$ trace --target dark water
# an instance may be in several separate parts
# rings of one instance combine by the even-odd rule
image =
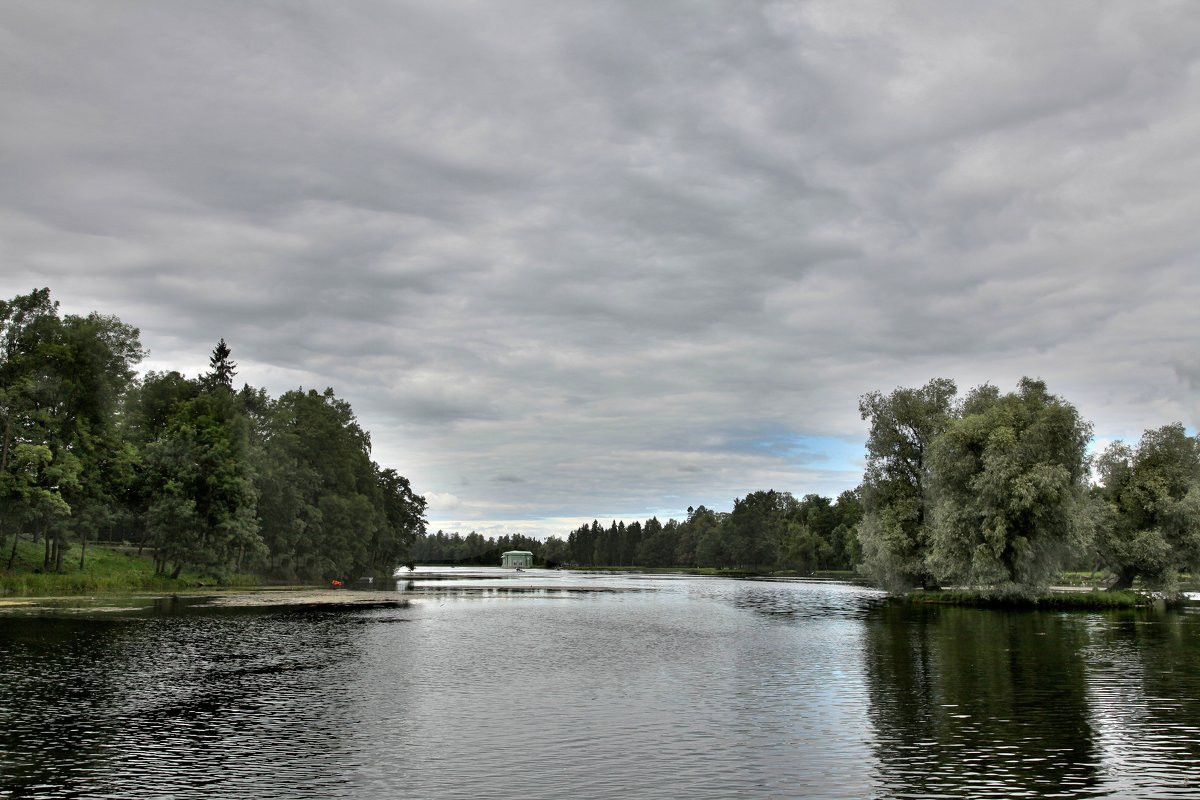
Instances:
[[[435,798],[769,798],[1200,797],[1200,614],[1192,612],[1121,614],[1012,613],[885,606],[870,590],[840,585],[693,579],[642,579],[530,573],[515,579],[415,581],[409,608],[338,611],[145,611],[0,616],[0,798],[326,798],[336,795]]]

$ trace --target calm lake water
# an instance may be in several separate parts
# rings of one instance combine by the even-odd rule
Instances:
[[[948,608],[914,609],[885,605],[874,591],[840,584],[603,576],[529,571],[441,581],[419,573],[396,590],[413,601],[407,608],[340,610],[217,610],[172,603],[129,610],[60,610],[0,615],[0,798],[324,798],[346,796],[441,798],[829,798],[1200,797],[1200,613],[1011,613]]]

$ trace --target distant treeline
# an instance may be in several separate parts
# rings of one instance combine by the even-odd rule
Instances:
[[[408,479],[371,461],[369,435],[358,425],[350,405],[332,392],[297,389],[272,399],[262,388],[233,388],[237,368],[223,339],[213,349],[208,373],[191,379],[175,371],[148,373],[139,380],[132,369],[144,356],[138,329],[108,315],[61,315],[47,288],[0,303],[0,545],[12,543],[0,565],[12,569],[19,539],[45,542],[42,570],[61,570],[65,552],[76,543],[82,565],[89,540],[125,541],[153,553],[161,573],[177,576],[183,568],[206,570],[219,577],[234,572],[252,572],[290,579],[340,577],[390,573],[424,529],[424,499],[412,492]]]
[[[435,565],[466,565],[499,566],[502,552],[514,550],[523,550],[534,552],[537,563],[544,563],[543,550],[546,544],[536,539],[519,534],[485,538],[480,534],[472,532],[464,536],[458,533],[448,534],[439,530],[433,534],[422,533],[416,536],[409,550],[408,561],[417,563]]]
[[[854,531],[862,510],[855,492],[845,492],[835,501],[812,494],[799,500],[782,491],[755,492],[735,502],[732,512],[716,512],[703,507],[689,508],[686,520],[613,521],[606,527],[596,521],[572,531],[566,539],[550,535],[544,542],[520,534],[486,539],[480,534],[437,533],[417,536],[412,548],[412,560],[424,564],[464,564],[497,565],[504,550],[529,550],[538,565],[592,567],[700,567],[811,571],[852,569],[860,558]]]
[[[614,566],[742,568],[753,570],[783,570],[804,572],[851,569],[860,557],[854,530],[861,516],[861,505],[855,492],[843,492],[835,501],[812,493],[799,499],[785,492],[759,490],[735,501],[730,512],[716,512],[703,506],[688,509],[687,519],[663,522],[654,517],[642,522],[613,521],[606,529],[596,521],[570,532],[565,543],[565,560],[580,566]]]

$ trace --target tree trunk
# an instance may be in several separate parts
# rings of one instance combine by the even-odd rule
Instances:
[[[55,542],[55,571],[61,574],[64,554],[65,551],[64,542],[56,537]]]
[[[7,566],[7,569],[11,571],[14,566],[18,543],[19,542],[20,530],[14,530],[14,539]]]
[[[173,579],[178,579],[182,571],[183,567],[183,563],[178,563],[172,573],[170,577]]]
[[[1118,572],[1117,580],[1107,588],[1107,591],[1113,592],[1131,589],[1134,581],[1138,574],[1137,570],[1132,568],[1124,568]]]
[[[87,540],[86,536],[81,536],[81,551],[80,562],[79,567],[81,572],[85,569],[85,564]]]
[[[44,542],[44,553],[43,570],[49,570],[51,562],[51,538],[47,535]]]

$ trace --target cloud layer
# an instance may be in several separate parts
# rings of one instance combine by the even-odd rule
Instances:
[[[755,488],[832,494],[858,483],[864,426],[857,414],[858,395],[943,376],[1010,389],[1022,374],[1039,375],[1096,423],[1099,438],[1137,437],[1145,427],[1198,420],[1200,263],[1200,10],[1187,3],[1064,3],[666,2],[100,3],[29,1],[0,9],[0,287],[8,297],[47,284],[68,310],[113,312],[142,329],[153,367],[199,372],[219,336],[231,343],[244,380],[271,390],[332,385],[373,433],[376,460],[399,469],[430,497],[433,527],[563,534],[582,519],[676,514],[699,503],[723,508]]]

